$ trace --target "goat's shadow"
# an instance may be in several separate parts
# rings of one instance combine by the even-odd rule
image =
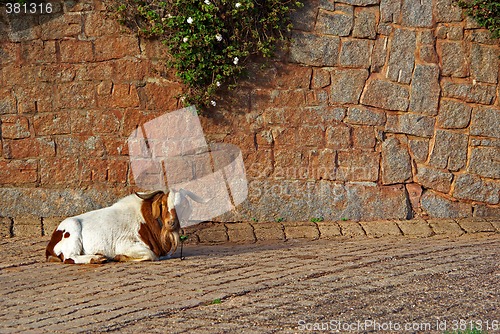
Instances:
[[[266,241],[251,243],[229,243],[209,245],[203,244],[191,244],[183,246],[182,261],[189,262],[190,259],[209,258],[221,258],[241,255],[249,253],[258,256],[259,252],[278,251],[283,252],[290,251],[297,248],[306,247],[310,243],[321,242],[325,240],[277,240],[275,241]],[[175,254],[170,258],[165,261],[180,260],[180,247]]]

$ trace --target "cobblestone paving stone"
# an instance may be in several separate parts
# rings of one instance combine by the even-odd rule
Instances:
[[[483,329],[490,327],[488,333],[495,333],[495,325],[500,319],[500,234],[476,234],[453,238],[434,237],[422,239],[399,237],[321,240],[293,240],[282,242],[237,245],[227,244],[213,246],[189,245],[184,248],[185,261],[174,258],[158,262],[134,263],[109,263],[102,265],[66,265],[43,262],[44,249],[48,239],[0,239],[0,246],[3,259],[0,266],[0,333],[76,332],[168,333],[294,333],[313,328],[345,332],[377,332],[381,329],[396,333],[399,325],[404,333],[441,333],[455,329],[456,321],[482,321]],[[406,331],[405,325],[417,326]]]

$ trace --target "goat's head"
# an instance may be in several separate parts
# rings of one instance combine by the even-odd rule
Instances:
[[[180,241],[179,233],[180,231],[180,225],[174,204],[174,192],[164,193],[162,190],[149,193],[136,193],[137,196],[143,200],[150,209],[151,218],[160,223],[161,229],[161,239],[163,250],[167,253],[173,254],[176,250]]]

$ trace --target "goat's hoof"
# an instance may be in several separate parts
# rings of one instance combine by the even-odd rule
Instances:
[[[94,257],[90,260],[90,264],[102,264],[106,262],[107,262],[108,259],[105,256],[99,255],[95,257]]]

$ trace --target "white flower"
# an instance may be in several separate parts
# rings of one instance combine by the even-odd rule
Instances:
[[[213,100],[209,103],[213,106],[216,106],[217,102],[216,104],[216,101]]]
[[[218,80],[216,83],[217,88],[218,87],[222,86],[221,85],[221,84]]]
[[[184,37],[183,40],[184,43],[187,43],[189,39],[187,38],[189,37]]]
[[[216,37],[216,40],[220,42],[220,40],[221,42],[223,38],[221,34],[218,34],[214,37]]]
[[[236,66],[237,65],[239,61],[239,58],[238,57],[234,57],[233,62]]]
[[[239,2],[235,4],[235,7],[238,8],[241,6],[241,2],[240,4]]]
[[[206,5],[210,5],[211,4],[209,0],[205,0],[204,2]]]
[[[187,22],[188,24],[192,24],[194,21],[192,17],[188,17]]]

